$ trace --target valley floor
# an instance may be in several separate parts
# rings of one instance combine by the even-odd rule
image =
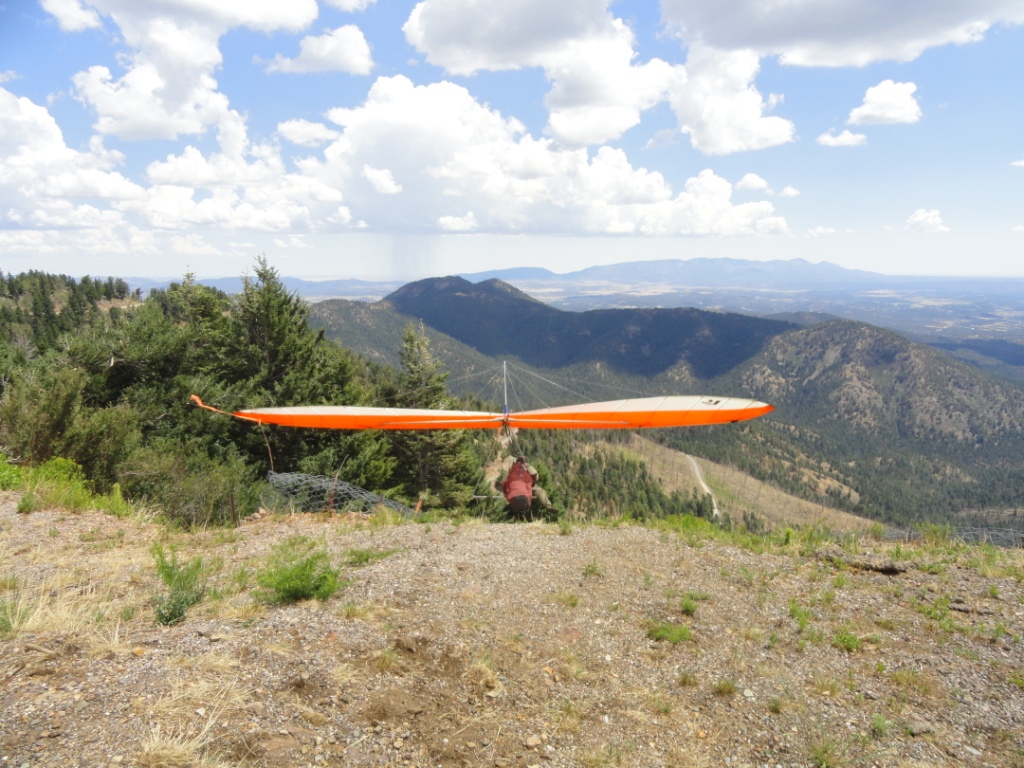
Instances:
[[[969,548],[942,541],[911,546],[864,541],[844,547],[798,534],[787,545],[740,547],[741,539],[635,527],[413,523],[390,525],[335,516],[263,517],[234,529],[177,534],[153,522],[53,511],[16,514],[16,494],[0,500],[0,622],[0,729],[0,758],[4,766],[614,766],[1024,766],[1024,557],[1020,551]],[[327,601],[270,606],[256,600],[254,582],[274,544],[303,535],[330,551],[348,584]],[[209,595],[176,626],[163,628],[154,621],[153,604],[162,591],[150,549],[155,540],[184,558],[204,558]]]

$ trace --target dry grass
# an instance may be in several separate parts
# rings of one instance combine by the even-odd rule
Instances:
[[[912,563],[948,559],[942,574],[918,568],[892,578],[853,568],[842,570],[814,553],[819,541],[809,537],[754,552],[740,537],[708,535],[692,549],[684,531],[579,526],[569,538],[551,535],[553,526],[450,526],[455,536],[434,536],[417,526],[354,530],[337,520],[265,519],[232,532],[204,531],[196,541],[175,533],[181,552],[225,563],[211,583],[232,597],[205,602],[178,627],[158,628],[148,605],[160,588],[147,547],[164,533],[154,524],[146,536],[122,522],[87,513],[64,521],[42,512],[16,518],[0,535],[0,577],[10,575],[16,588],[0,592],[20,636],[0,638],[0,654],[11,660],[0,719],[0,752],[28,761],[32,745],[3,742],[21,735],[12,723],[59,714],[69,737],[43,742],[75,762],[83,733],[105,712],[100,763],[119,755],[142,767],[317,764],[343,760],[352,765],[536,764],[611,766],[711,766],[733,756],[739,763],[865,765],[849,746],[852,726],[867,733],[874,713],[895,724],[868,739],[883,763],[910,768],[909,756],[935,756],[930,765],[953,765],[940,751],[972,743],[992,765],[1009,765],[1022,743],[1011,725],[1020,714],[1017,636],[1024,634],[1019,553],[928,545],[889,545],[865,539],[857,552]],[[320,532],[336,554],[358,547],[396,553],[353,579],[346,592],[327,603],[251,608],[253,588],[232,576],[281,539]],[[693,643],[654,642],[645,635],[652,622],[680,620],[683,597],[692,601]],[[957,632],[939,632],[921,606],[937,610],[944,597],[957,598]],[[109,542],[125,526],[123,546],[84,550],[76,530]],[[935,724],[934,733],[911,740],[901,726],[913,717]],[[963,706],[952,679],[990,709]],[[854,654],[833,644],[841,632],[862,641]],[[488,596],[467,606],[460,597],[473,584]],[[940,656],[953,671],[951,678],[927,670]],[[34,542],[40,534],[50,547],[49,562]],[[547,737],[540,747],[524,745],[532,734]],[[222,637],[198,636],[206,627]]]

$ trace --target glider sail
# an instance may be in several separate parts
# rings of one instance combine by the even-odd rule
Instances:
[[[354,430],[369,429],[396,430],[478,429],[491,428],[586,429],[644,428],[698,426],[728,423],[756,418],[774,410],[773,406],[758,401],[741,398],[694,396],[666,396],[629,399],[506,413],[468,411],[347,406],[314,406],[259,408],[233,412],[234,417],[264,424],[298,427]],[[193,400],[202,407],[211,409],[193,395]]]

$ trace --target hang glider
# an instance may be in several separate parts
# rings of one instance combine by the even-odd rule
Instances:
[[[665,396],[629,399],[506,413],[455,410],[413,409],[353,406],[310,406],[259,408],[237,411],[231,414],[237,418],[265,424],[294,427],[354,430],[370,429],[393,430],[481,429],[490,428],[584,429],[653,428],[697,426],[731,423],[756,418],[774,410],[773,406],[758,401],[741,398],[696,396]],[[204,409],[218,410],[204,404],[193,394],[191,399]]]

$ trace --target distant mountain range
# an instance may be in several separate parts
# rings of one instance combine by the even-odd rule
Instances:
[[[751,396],[777,405],[776,413],[741,429],[682,430],[661,435],[662,439],[684,450],[736,465],[787,490],[863,514],[900,522],[943,519],[957,512],[1004,510],[1024,505],[1024,391],[899,334],[859,322],[838,320],[806,326],[731,313],[683,309],[629,309],[564,312],[546,305],[493,278],[476,284],[454,277],[421,281],[404,286],[379,303],[325,301],[312,306],[313,319],[346,346],[394,362],[404,324],[422,321],[455,379],[496,365],[511,356],[546,380],[561,379],[569,389],[596,399],[610,399],[637,391]],[[619,386],[619,395],[599,393],[600,387]]]
[[[799,259],[767,261],[699,258],[633,262],[592,267],[561,275],[544,268],[514,268],[466,274],[460,277],[476,284],[497,278],[554,308],[577,311],[593,309],[688,308],[734,312],[808,325],[839,316],[897,330],[915,340],[933,345],[974,366],[1012,380],[1024,382],[1024,279],[905,276],[892,276]],[[292,290],[311,301],[339,298],[375,302],[399,289],[403,283],[354,280],[309,280],[287,277],[282,280]],[[240,278],[200,279],[231,294],[241,289]],[[146,290],[167,286],[167,282],[129,278],[130,287]]]
[[[848,287],[852,284],[878,285],[888,280],[887,276],[864,271],[847,269],[827,262],[813,263],[802,259],[758,261],[723,258],[697,258],[686,260],[671,259],[631,262],[602,266],[596,266],[560,275],[543,268],[514,268],[459,275],[473,282],[497,279],[512,283],[523,281],[538,281],[572,283],[603,282],[625,285],[654,283],[700,287],[735,287],[784,289],[805,288]],[[895,285],[910,278],[895,278]]]

